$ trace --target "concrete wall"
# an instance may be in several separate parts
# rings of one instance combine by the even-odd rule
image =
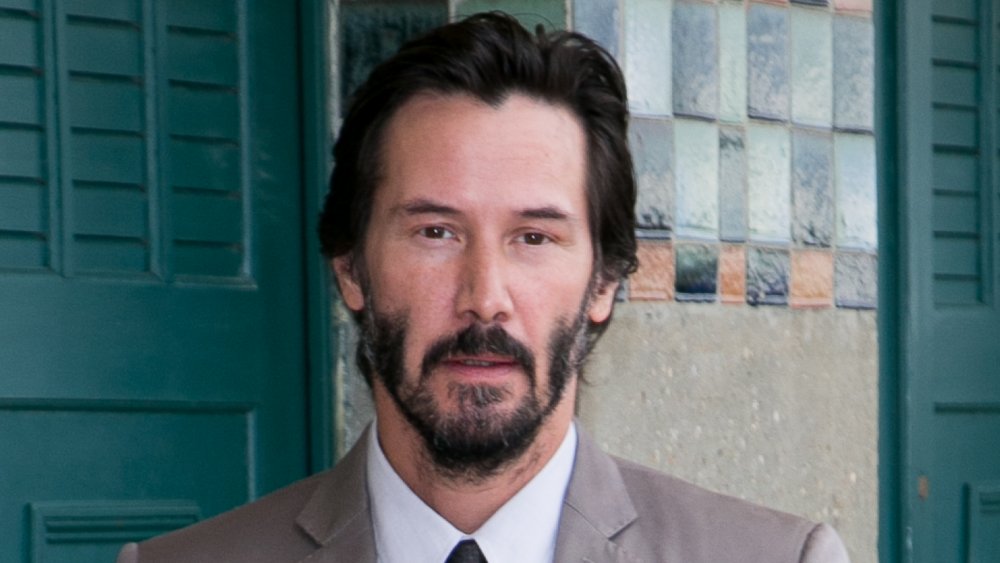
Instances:
[[[877,434],[877,350],[874,312],[836,309],[803,311],[696,304],[657,305],[625,303],[617,306],[614,321],[585,371],[589,383],[581,389],[578,411],[585,428],[609,451],[692,481],[700,485],[834,525],[845,539],[854,562],[876,562]]]

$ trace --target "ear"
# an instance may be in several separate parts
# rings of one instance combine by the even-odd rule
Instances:
[[[619,285],[619,281],[607,282],[601,281],[594,295],[588,308],[588,316],[590,321],[595,324],[600,324],[607,320],[611,314],[613,307],[615,297]]]
[[[350,253],[332,258],[331,265],[335,274],[338,285],[345,304],[352,311],[357,312],[363,309],[365,300],[361,285],[358,280]]]

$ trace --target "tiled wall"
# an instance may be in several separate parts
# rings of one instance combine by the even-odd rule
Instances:
[[[627,76],[633,120],[630,134],[640,189],[637,215],[641,238],[641,268],[621,294],[626,300],[710,302],[801,307],[875,308],[876,302],[876,197],[873,125],[873,30],[870,0],[448,0],[341,1],[342,93],[345,97],[376,62],[393,51],[404,39],[445,20],[483,10],[502,9],[518,16],[527,26],[570,27],[596,38],[618,58]]]
[[[639,183],[640,270],[630,281],[626,296],[631,300],[741,303],[798,307],[874,308],[876,304],[876,197],[873,122],[873,31],[870,0],[735,1],[731,0],[628,0],[601,2],[577,0],[572,3],[574,28],[599,39],[620,58],[628,80],[633,118],[631,137]]]

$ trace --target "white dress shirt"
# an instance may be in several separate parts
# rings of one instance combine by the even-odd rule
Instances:
[[[559,523],[564,497],[571,475],[576,453],[577,439],[575,423],[572,422],[558,450],[540,472],[484,523],[482,527],[469,535],[458,530],[426,504],[409,488],[390,465],[379,444],[376,431],[369,432],[367,479],[379,563],[443,563],[456,544],[463,539],[474,538],[489,563],[549,563],[553,560]]]

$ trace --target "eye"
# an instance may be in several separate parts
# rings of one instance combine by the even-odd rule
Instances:
[[[550,237],[541,233],[533,232],[529,232],[522,235],[521,237],[524,243],[531,246],[535,246],[542,245],[546,243],[551,241]]]
[[[419,235],[429,239],[447,239],[454,238],[454,233],[445,227],[437,226],[422,227],[418,232]]]

